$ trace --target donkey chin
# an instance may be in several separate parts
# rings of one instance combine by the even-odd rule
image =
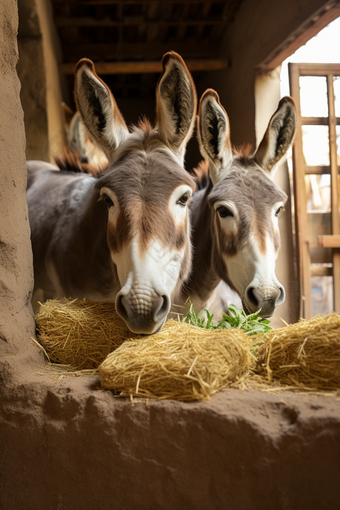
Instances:
[[[260,310],[261,317],[268,318],[272,316],[278,306],[284,302],[285,298],[285,291],[283,286],[278,282],[275,284],[262,284],[258,285],[251,283],[246,289],[242,300],[242,304],[245,312],[248,314],[254,313]]]

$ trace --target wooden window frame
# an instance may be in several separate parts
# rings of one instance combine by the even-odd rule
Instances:
[[[339,169],[337,163],[336,130],[336,125],[340,125],[340,118],[335,118],[335,108],[333,80],[334,76],[340,76],[340,64],[325,64],[289,63],[289,77],[291,94],[296,103],[297,111],[297,129],[293,151],[293,169],[296,240],[296,245],[298,261],[298,269],[300,289],[300,315],[305,318],[310,318],[312,314],[311,297],[311,276],[319,275],[314,268],[312,273],[309,244],[310,240],[303,229],[307,224],[307,208],[305,188],[305,174],[331,174],[331,222],[332,236],[319,236],[319,246],[332,248],[333,302],[333,310],[340,315],[340,249],[339,245],[340,231],[338,181]],[[301,113],[299,76],[325,76],[327,83],[328,118],[314,117],[302,117]],[[329,152],[330,166],[310,167],[304,164],[302,138],[302,125],[329,125]],[[321,268],[320,276],[324,275]]]

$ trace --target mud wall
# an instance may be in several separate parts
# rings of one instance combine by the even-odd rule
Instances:
[[[22,107],[20,101],[20,84],[16,71],[18,52],[16,39],[18,22],[17,11],[17,3],[13,0],[4,0],[0,5],[0,109],[1,113],[0,130],[0,166],[1,170],[0,189],[0,297],[0,346],[8,353],[17,354],[21,342],[26,346],[28,336],[34,334],[34,323],[30,303],[31,292],[33,287],[32,258],[25,192],[26,188],[25,137]]]

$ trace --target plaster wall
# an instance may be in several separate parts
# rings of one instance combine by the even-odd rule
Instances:
[[[203,88],[211,87],[216,89],[230,117],[232,142],[237,145],[244,143],[255,144],[255,98],[254,91],[256,75],[258,66],[278,47],[321,8],[331,2],[323,0],[287,0],[283,3],[278,0],[244,0],[237,11],[233,21],[227,29],[221,46],[220,57],[227,59],[230,65],[225,71],[207,73],[199,86]]]
[[[293,323],[299,321],[299,296],[298,281],[296,263],[294,256],[293,237],[293,225],[290,183],[287,163],[284,161],[274,170],[273,179],[287,195],[288,199],[285,208],[285,214],[279,218],[279,222],[281,238],[281,246],[276,265],[276,274],[279,281],[284,285],[286,293],[286,300],[275,312],[271,320],[272,327],[283,327],[282,319],[289,323]],[[255,83],[254,92],[256,107],[255,123],[256,145],[259,145],[266,130],[269,120],[274,112],[277,108],[280,98],[280,67],[270,72],[264,73],[257,73]]]

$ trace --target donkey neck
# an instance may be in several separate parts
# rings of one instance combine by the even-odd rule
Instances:
[[[195,193],[193,197],[193,203],[191,208],[192,238],[194,250],[192,270],[191,274],[185,285],[185,293],[190,295],[192,301],[197,303],[200,306],[204,306],[212,295],[220,281],[220,277],[218,276],[214,266],[213,252],[214,236],[214,213],[208,202],[208,197],[213,185],[209,178],[209,183],[206,188]]]

